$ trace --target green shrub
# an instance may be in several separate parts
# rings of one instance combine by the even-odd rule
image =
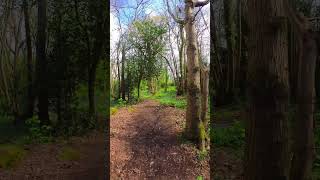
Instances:
[[[26,154],[26,152],[22,147],[15,145],[0,145],[0,168],[4,168],[7,169],[11,168],[15,166],[23,159]]]
[[[35,116],[26,121],[26,126],[27,124],[28,130],[27,143],[47,143],[52,141],[53,140],[52,135],[52,130],[53,130],[51,126],[43,125],[40,124],[40,120]]]
[[[224,128],[215,128],[211,130],[211,139],[215,145],[215,146],[220,147],[230,147],[236,149],[238,149],[244,146],[245,138],[245,130],[241,122],[237,121],[230,127]]]

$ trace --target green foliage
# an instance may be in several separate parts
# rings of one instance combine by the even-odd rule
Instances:
[[[204,180],[203,176],[197,176],[197,180]]]
[[[163,68],[162,55],[165,50],[165,41],[164,36],[166,32],[166,28],[163,24],[158,24],[152,21],[147,19],[148,20],[135,21],[129,33],[128,38],[128,42],[133,51],[127,56],[126,63],[126,69],[127,77],[126,81],[129,86],[128,91],[132,92],[139,84],[143,80],[149,80],[152,78],[159,77]]]
[[[26,125],[27,125],[29,132],[28,136],[26,138],[27,143],[47,143],[52,141],[53,140],[52,135],[52,130],[53,130],[51,126],[43,125],[40,124],[40,120],[35,116],[26,121]]]
[[[15,145],[9,144],[11,145],[0,145],[0,168],[4,168],[7,169],[11,168],[15,166],[25,157],[26,153],[26,152],[21,146]]]
[[[71,147],[63,147],[60,152],[58,156],[60,160],[66,161],[70,161],[77,160],[81,158],[81,153],[75,149]]]
[[[160,102],[161,105],[170,106],[177,108],[184,109],[186,108],[187,102],[186,104],[186,99],[183,97],[177,97],[176,94],[176,88],[173,86],[169,86],[166,93],[164,89],[162,89],[153,96],[151,98],[156,100]]]
[[[198,151],[198,159],[201,161],[205,160],[208,155],[208,151],[204,150],[200,151]]]
[[[245,138],[245,131],[244,127],[242,123],[238,121],[237,121],[230,127],[224,128],[220,128],[218,127],[210,130],[211,138],[215,146],[220,147],[229,147],[235,149],[240,149],[244,146]]]
[[[111,115],[114,115],[118,112],[118,108],[115,107],[111,107]]]

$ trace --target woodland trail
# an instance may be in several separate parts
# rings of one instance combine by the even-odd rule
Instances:
[[[184,110],[159,105],[159,103],[151,100],[147,100],[129,108],[121,108],[115,115],[111,116],[111,135],[110,139],[111,147],[111,179],[174,179],[195,180],[199,175],[209,180],[209,171],[208,158],[199,161],[196,148],[191,144],[183,143],[179,135],[182,132],[185,119],[185,114]]]
[[[104,180],[105,160],[105,137],[102,132],[93,132],[84,137],[77,137],[73,138],[66,143],[55,143],[31,146],[26,147],[28,154],[17,167],[10,170],[6,170],[0,169],[0,179],[3,180],[91,180]],[[80,155],[79,159],[75,160],[59,160],[59,152],[66,146],[79,151]]]

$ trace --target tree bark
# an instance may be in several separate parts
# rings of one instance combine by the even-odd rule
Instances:
[[[28,9],[29,7],[28,2],[27,0],[23,0],[23,4],[25,31],[26,38],[27,56],[27,65],[28,73],[27,71],[28,85],[28,94],[26,118],[31,118],[33,115],[34,105],[34,101],[33,82],[33,77],[32,58],[32,44],[31,40],[30,23],[29,13]]]
[[[89,107],[89,114],[94,116],[96,113],[96,109],[95,92],[95,86],[96,72],[96,68],[89,68],[88,71],[89,69],[88,75],[89,73],[88,84],[88,91]]]
[[[199,130],[199,126],[201,122],[200,115],[201,100],[200,97],[200,68],[199,63],[197,46],[195,32],[195,28],[193,22],[193,10],[194,8],[192,0],[185,0],[185,10],[186,22],[185,29],[186,27],[187,53],[187,69],[188,67],[187,76],[188,81],[187,88],[188,88],[187,95],[187,101],[186,124],[186,132],[189,139],[194,141],[200,144]]]
[[[303,34],[301,41],[302,43],[302,47],[301,51],[302,55],[299,66],[300,70],[298,74],[297,91],[296,95],[297,104],[296,121],[295,123],[294,140],[293,156],[291,169],[290,180],[311,180],[314,151],[314,134],[313,130],[314,126],[313,121],[314,106],[315,88],[315,72],[316,62],[318,55],[317,43],[312,33],[306,32],[308,33]]]
[[[245,177],[246,180],[288,180],[288,147],[287,122],[289,89],[288,84],[288,62],[287,29],[287,24],[285,20],[284,0],[248,0],[249,18],[249,47],[248,80],[249,121],[246,128]]]
[[[50,123],[49,118],[48,108],[49,104],[48,97],[47,71],[46,47],[46,38],[47,32],[46,34],[47,26],[47,1],[45,0],[38,0],[38,23],[37,44],[37,73],[38,83],[37,81],[38,89],[38,108],[39,110],[38,115],[40,120],[42,124],[48,125]]]
[[[201,69],[201,120],[203,123],[205,128],[207,128],[207,124],[208,122],[206,116],[208,108],[208,104],[209,88],[209,73],[208,68],[204,67],[202,68]]]
[[[126,59],[125,54],[126,56],[125,52],[126,54],[125,50],[125,46],[123,44],[122,51],[122,59],[121,74],[121,92],[122,100],[126,101],[124,100],[126,100],[125,97],[125,89],[126,91],[125,84],[125,61]]]

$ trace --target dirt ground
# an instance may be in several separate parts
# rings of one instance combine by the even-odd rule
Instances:
[[[224,149],[218,148],[220,149],[215,149],[213,152],[213,168],[212,166],[213,172],[210,178],[213,178],[213,180],[243,180],[242,161],[238,158],[234,156],[231,149],[223,148]]]
[[[71,139],[68,143],[67,146],[80,151],[80,159],[71,161],[63,161],[58,158],[62,148],[66,146],[66,144],[61,144],[57,143],[32,146],[25,148],[29,150],[26,158],[16,167],[10,170],[6,170],[0,169],[0,179],[3,180],[104,180],[105,156],[104,150],[105,148],[104,134],[100,132],[94,132],[85,137]]]
[[[110,151],[111,155],[111,179],[121,179],[125,180],[130,179],[172,179],[195,180],[199,175],[209,180],[209,165],[208,158],[199,161],[197,151],[193,144],[184,143],[179,136],[182,132],[185,119],[185,111],[171,107],[160,106],[157,102],[151,100],[147,100],[139,104],[128,108],[121,108],[115,115],[111,116],[111,140],[110,138],[111,147]]]

